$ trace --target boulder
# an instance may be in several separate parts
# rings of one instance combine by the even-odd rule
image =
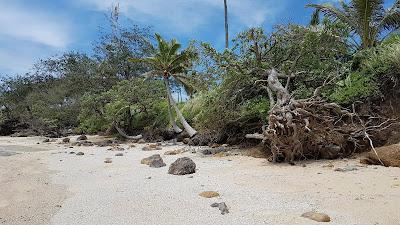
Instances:
[[[166,166],[166,165],[161,157],[159,158],[157,158],[153,160],[150,162],[149,166],[153,168],[160,168]]]
[[[103,140],[105,141],[96,142],[95,144],[100,147],[104,147],[109,146],[114,144],[114,141],[112,140]]]
[[[182,175],[191,174],[195,173],[196,165],[191,159],[187,157],[183,157],[178,159],[173,163],[170,165],[168,173],[170,174],[177,175]]]
[[[112,159],[110,158],[106,158],[104,161],[104,163],[112,163]]]
[[[75,154],[79,156],[85,155],[84,154],[83,152],[79,152]]]
[[[190,138],[190,135],[185,131],[184,131],[180,133],[176,136],[177,142],[184,142],[182,141],[186,138]]]
[[[143,139],[140,139],[136,142],[139,144],[143,144],[147,142]]]
[[[67,138],[63,138],[62,141],[64,143],[69,143],[70,142],[70,138],[66,137]]]
[[[161,156],[158,154],[154,154],[156,155],[153,155],[149,157],[145,158],[141,160],[141,164],[149,165],[154,161],[158,161],[156,160],[160,161],[160,158],[162,162],[162,160]]]
[[[185,138],[181,141],[185,144],[189,144],[190,140],[190,138]]]
[[[331,220],[329,216],[327,214],[315,212],[307,212],[301,215],[301,216],[305,218],[319,222],[330,222]]]
[[[386,146],[375,149],[380,159],[383,163],[385,166],[394,167],[400,167],[400,147],[399,143],[394,145]],[[373,165],[381,165],[381,164],[378,158],[375,153],[375,152],[372,151],[367,154],[365,158],[361,159],[361,163]]]
[[[86,135],[80,135],[77,139],[77,141],[81,141],[86,140],[88,139]]]

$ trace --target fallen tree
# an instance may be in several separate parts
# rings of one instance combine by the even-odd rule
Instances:
[[[288,89],[290,81],[295,75],[285,75],[278,73],[274,68],[265,72],[266,80],[258,80],[267,91],[270,99],[270,108],[268,116],[268,125],[263,126],[261,134],[249,134],[245,136],[248,138],[253,138],[262,140],[272,153],[270,160],[273,162],[287,162],[292,163],[297,159],[322,158],[327,159],[331,159],[348,156],[357,151],[365,151],[374,148],[371,138],[373,133],[387,128],[394,124],[393,120],[384,120],[380,117],[365,116],[361,116],[356,113],[353,104],[353,110],[346,109],[335,103],[330,103],[325,101],[320,98],[320,92],[323,87],[333,80],[326,80],[323,85],[315,90],[313,96],[307,99],[297,100],[291,95]],[[278,78],[286,78],[286,86],[283,86]],[[380,158],[375,151],[378,159]]]

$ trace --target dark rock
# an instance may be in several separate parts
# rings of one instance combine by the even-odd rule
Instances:
[[[115,146],[107,150],[112,151],[125,151],[125,149],[121,147]]]
[[[84,154],[83,152],[79,152],[75,154],[79,156],[85,155]]]
[[[68,137],[62,139],[63,144],[64,143],[69,143],[70,142],[70,138],[66,138]]]
[[[69,152],[69,154],[76,154],[74,153],[76,152],[73,151]]]
[[[104,161],[104,163],[112,163],[112,159],[110,158],[106,158]]]
[[[123,153],[116,153],[115,156],[123,156]]]
[[[177,135],[176,138],[178,142],[183,142],[184,139],[189,138],[190,138],[190,135],[185,131],[183,131],[183,132]]]
[[[214,148],[211,148],[201,149],[199,152],[204,155],[214,155],[220,153],[225,152],[228,150],[224,147],[218,147]]]
[[[51,131],[47,133],[43,136],[50,138],[60,138],[61,136],[61,134],[59,132],[55,131]]]
[[[88,139],[86,135],[81,135],[76,139],[79,141],[87,140]]]
[[[93,143],[89,141],[85,141],[87,140],[83,141],[80,143],[82,146],[94,146],[94,143]]]
[[[190,140],[190,138],[185,138],[181,141],[185,144],[189,144]]]
[[[211,207],[218,207],[221,212],[222,215],[229,213],[228,207],[227,206],[225,202],[220,202],[222,203],[215,203],[211,204]]]
[[[333,170],[335,171],[342,172],[346,172],[358,170],[355,166],[353,166],[347,165],[346,167],[342,168],[337,168]]]
[[[329,144],[331,145],[324,146],[324,148],[320,150],[320,158],[323,159],[336,159],[340,157],[341,151],[342,150],[340,146],[333,144]]]
[[[43,140],[43,143],[47,143],[51,141],[49,140],[51,139],[47,138]]]
[[[95,143],[97,146],[102,147],[111,146],[109,145],[117,144],[112,140],[105,140],[103,141],[102,141]]]
[[[156,159],[155,159],[150,162],[149,166],[153,168],[160,168],[166,166],[166,165],[163,161],[161,157]]]
[[[170,165],[168,173],[170,174],[177,175],[182,175],[191,174],[195,173],[196,165],[191,159],[187,157],[183,157],[178,159],[173,163]]]

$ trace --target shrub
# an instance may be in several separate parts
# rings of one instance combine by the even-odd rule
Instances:
[[[357,100],[358,99],[375,95],[378,90],[377,86],[372,75],[367,75],[363,73],[359,72],[353,72],[348,75],[347,78],[337,83],[337,88],[334,89],[333,93],[328,96],[329,100],[339,103],[344,104],[348,104]]]

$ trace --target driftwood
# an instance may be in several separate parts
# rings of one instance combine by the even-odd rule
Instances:
[[[122,137],[126,139],[133,140],[138,140],[143,138],[143,136],[141,134],[136,136],[130,136],[121,128],[116,124],[118,123],[114,121],[111,125],[107,130],[106,133],[109,134],[114,134],[116,130],[121,137]]]
[[[325,85],[329,83],[329,81],[324,82],[323,86],[316,89],[314,92],[314,96],[308,99],[295,100],[288,90],[290,80],[293,76],[286,76],[278,73],[274,68],[265,73],[266,80],[260,80],[255,83],[267,83],[267,85],[263,85],[269,96],[271,106],[268,117],[268,125],[264,126],[262,134],[247,134],[246,138],[260,139],[269,145],[272,154],[271,161],[276,162],[285,161],[291,163],[296,159],[315,158],[326,158],[331,159],[346,156],[351,154],[358,149],[368,149],[370,147],[374,148],[368,132],[376,130],[384,126],[389,126],[390,123],[382,123],[385,125],[373,126],[371,121],[365,122],[353,111],[343,108],[337,104],[324,101],[319,96],[321,88]],[[286,78],[287,80],[284,87],[278,78]]]

